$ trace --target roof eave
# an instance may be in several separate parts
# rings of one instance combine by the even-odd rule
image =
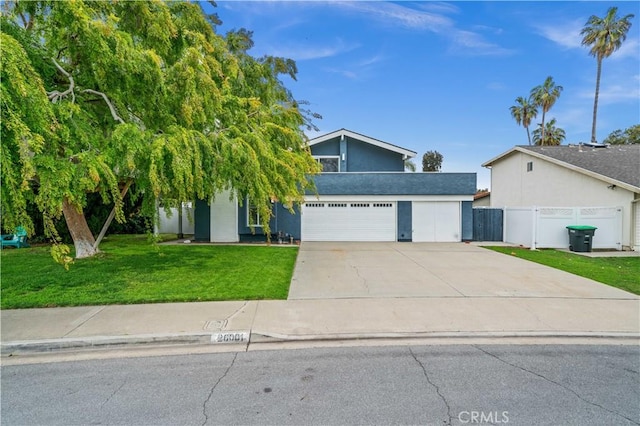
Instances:
[[[343,128],[315,138],[311,140],[307,143],[311,146],[321,143],[339,136],[346,136],[389,150],[403,155],[403,159],[414,158],[418,153],[404,148],[357,133]]]

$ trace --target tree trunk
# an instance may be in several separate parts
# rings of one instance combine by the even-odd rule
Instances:
[[[115,205],[114,205],[101,230],[93,245],[93,249],[97,250],[99,245],[106,234],[107,231],[114,218],[116,213],[116,209]],[[129,188],[133,181],[132,180],[128,180],[124,187],[121,191],[121,197],[123,200],[127,193]]]
[[[598,57],[597,60],[597,68],[596,87],[595,92],[593,114],[592,122],[592,126],[591,143],[597,143],[596,136],[596,122],[598,102],[599,95],[599,91],[601,72],[602,58]]]
[[[541,128],[541,136],[540,145],[543,146],[545,145],[545,112],[546,112],[543,107],[542,119]]]
[[[529,146],[531,146],[532,145],[531,140],[530,132],[528,126],[526,128],[528,139]]]
[[[89,228],[81,208],[77,208],[71,204],[67,198],[65,198],[63,204],[63,212],[67,226],[73,240],[75,248],[75,259],[85,258],[93,256],[99,252],[94,246],[95,241],[91,231]]]

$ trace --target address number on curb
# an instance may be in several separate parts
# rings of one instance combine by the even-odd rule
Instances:
[[[212,343],[248,343],[249,341],[250,333],[247,331],[242,331],[238,332],[224,332],[216,333],[212,334],[211,339]]]

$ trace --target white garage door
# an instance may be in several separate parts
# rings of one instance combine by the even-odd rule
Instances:
[[[308,202],[303,205],[302,212],[302,241],[396,241],[396,202],[365,202],[359,201],[357,202]]]
[[[412,239],[415,242],[456,242],[461,241],[461,235],[460,202],[414,202],[412,204],[412,222],[413,226]]]

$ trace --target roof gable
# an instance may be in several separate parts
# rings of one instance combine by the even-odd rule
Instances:
[[[482,164],[483,167],[489,167],[516,152],[520,152],[540,158],[555,164],[627,189],[634,192],[640,192],[640,145],[611,145],[606,148],[597,148],[580,145],[564,145],[560,146],[517,146],[502,154]]]
[[[351,131],[344,128],[312,139],[307,143],[311,146],[322,143],[335,138],[345,136],[394,152],[401,154],[407,158],[414,158],[418,153],[377,139],[376,139]]]

